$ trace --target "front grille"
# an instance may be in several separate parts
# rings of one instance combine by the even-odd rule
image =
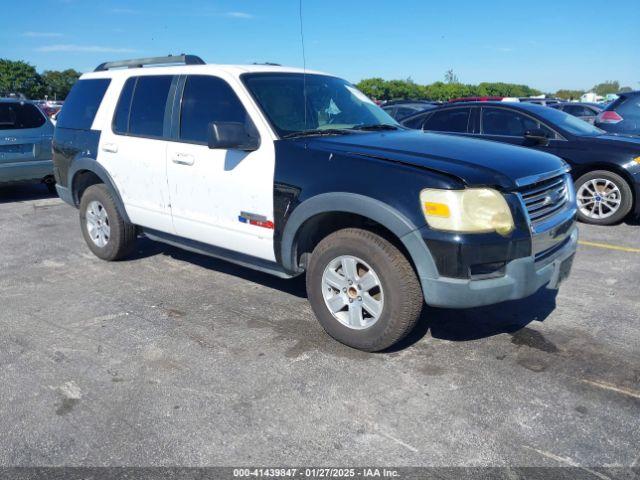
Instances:
[[[537,224],[551,217],[562,209],[566,204],[568,200],[568,186],[564,175],[561,175],[525,186],[519,192],[532,224]]]

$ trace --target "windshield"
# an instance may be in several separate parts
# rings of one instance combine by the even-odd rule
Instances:
[[[281,73],[266,73],[246,74],[242,76],[243,81],[266,115],[280,137],[294,136],[303,132],[318,131],[347,132],[355,127],[386,125],[399,126],[394,119],[348,82],[334,77],[313,74]]]
[[[537,112],[552,124],[576,136],[595,136],[604,134],[604,131],[576,117],[554,108],[547,108],[543,113]]]

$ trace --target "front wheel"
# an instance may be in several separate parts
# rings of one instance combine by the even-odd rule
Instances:
[[[315,314],[325,331],[335,339],[351,347],[366,351],[378,351],[389,347],[404,337],[412,330],[420,315],[424,303],[420,284],[411,265],[403,253],[391,243],[382,237],[366,230],[350,228],[337,231],[323,239],[313,251],[307,269],[307,294]]]
[[[611,225],[619,222],[631,211],[633,200],[632,192],[628,183],[618,174],[604,170],[587,172],[575,182],[579,220],[585,223],[600,225]]]

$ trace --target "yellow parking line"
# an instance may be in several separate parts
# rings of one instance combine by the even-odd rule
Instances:
[[[581,245],[599,248],[635,253],[640,253],[640,249],[636,248],[625,247],[621,246],[603,243],[590,242],[586,241],[579,241],[578,243]]]

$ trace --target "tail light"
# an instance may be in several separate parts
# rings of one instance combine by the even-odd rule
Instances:
[[[624,118],[614,111],[603,111],[597,116],[596,120],[598,123],[611,124],[616,124],[622,121]]]

